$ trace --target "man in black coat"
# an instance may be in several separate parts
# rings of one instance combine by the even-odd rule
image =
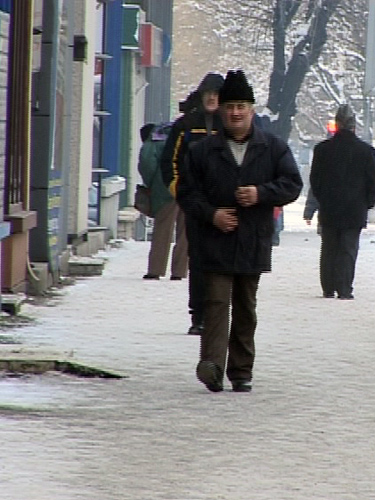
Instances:
[[[310,176],[311,189],[319,204],[321,233],[320,279],[324,297],[333,299],[336,291],[340,299],[353,299],[353,283],[361,229],[366,227],[368,210],[375,204],[375,168],[374,151],[372,147],[358,138],[355,134],[355,115],[347,104],[339,106],[336,116],[336,123],[337,131],[333,137],[320,143],[315,147]]]
[[[252,373],[255,354],[254,339],[256,324],[256,296],[260,274],[271,269],[271,260],[273,225],[273,208],[294,201],[301,191],[302,182],[296,163],[288,146],[280,139],[254,125],[254,96],[243,71],[229,71],[219,93],[219,101],[224,130],[198,142],[189,149],[177,186],[177,200],[184,212],[197,221],[197,235],[206,287],[204,314],[204,329],[201,336],[200,360],[197,367],[197,377],[212,392],[223,391],[223,378],[226,366],[226,373],[235,392],[247,392],[251,390]],[[229,327],[230,305],[232,306],[230,332]]]
[[[174,122],[163,152],[161,165],[163,180],[174,197],[176,196],[176,186],[178,182],[180,170],[184,162],[186,153],[190,145],[210,135],[214,135],[222,126],[218,110],[218,92],[224,81],[222,75],[210,72],[206,74],[200,83],[196,91],[189,95],[183,106],[184,115]],[[200,257],[199,247],[196,241],[197,233],[195,220],[186,215],[185,219],[186,233],[188,244],[189,268],[189,300],[188,305],[191,318],[191,325],[188,331],[188,335],[200,335],[204,327],[203,322],[203,313],[205,286],[200,264]]]

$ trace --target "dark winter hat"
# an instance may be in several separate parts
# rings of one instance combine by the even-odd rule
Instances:
[[[255,102],[252,86],[248,82],[245,75],[241,69],[236,71],[230,70],[227,74],[223,85],[220,90],[219,95],[219,105],[229,101],[247,101],[251,103]]]
[[[197,90],[202,94],[205,92],[209,91],[213,91],[218,93],[224,82],[224,79],[222,75],[218,73],[214,73],[210,72],[211,73],[207,73],[200,83]]]
[[[339,106],[335,119],[338,129],[342,129],[351,130],[355,129],[356,119],[355,114],[347,103]]]

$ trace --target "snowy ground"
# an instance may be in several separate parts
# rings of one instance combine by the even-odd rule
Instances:
[[[128,377],[121,380],[88,380],[54,374],[0,380],[0,500],[256,500],[371,500],[375,498],[375,398],[374,367],[375,227],[371,226],[362,234],[353,301],[322,300],[318,277],[319,239],[315,227],[308,228],[302,220],[303,199],[285,209],[285,226],[280,246],[274,249],[273,273],[261,277],[258,306],[257,353],[253,393],[235,395],[226,382],[224,393],[211,394],[194,378],[200,339],[185,335],[190,322],[187,312],[187,281],[175,282],[166,278],[156,282],[143,282],[149,243],[129,241],[121,249],[109,250],[103,254],[108,259],[103,276],[80,280],[73,286],[65,288],[44,305],[24,305],[23,314],[35,318],[35,322],[11,332],[18,345],[0,346],[0,352],[18,351],[19,355],[42,352],[59,353],[78,361],[116,371]]]

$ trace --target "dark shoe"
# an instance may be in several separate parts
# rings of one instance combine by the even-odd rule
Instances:
[[[203,331],[203,324],[199,324],[201,325],[192,325],[189,329],[187,333],[189,335],[201,335]]]
[[[352,300],[354,299],[354,295],[352,294],[348,294],[350,295],[339,295],[338,298],[342,300]]]
[[[326,298],[334,298],[335,296],[334,292],[323,292],[323,297]]]
[[[170,280],[175,281],[183,280],[182,279],[182,277],[177,276],[173,276],[173,274],[170,278]]]
[[[223,385],[221,371],[219,367],[214,363],[210,361],[200,361],[197,366],[196,373],[198,380],[206,386],[209,391],[214,392],[218,392],[223,391]]]
[[[159,280],[160,278],[160,276],[158,275],[149,274],[145,274],[143,277],[143,279],[148,280]]]
[[[252,386],[251,381],[232,381],[232,387],[234,392],[251,392],[252,388]]]

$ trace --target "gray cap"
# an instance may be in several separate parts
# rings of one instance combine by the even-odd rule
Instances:
[[[335,119],[338,129],[354,130],[356,122],[355,114],[347,103],[339,106]]]

